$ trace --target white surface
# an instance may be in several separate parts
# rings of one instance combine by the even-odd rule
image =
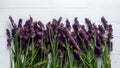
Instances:
[[[10,23],[8,17],[10,15],[14,18],[16,22],[17,22],[19,18],[23,18],[24,21],[29,18],[29,14],[30,15],[35,19],[33,20],[40,20],[45,23],[51,20],[53,19],[51,18],[57,18],[61,16],[64,18],[62,19],[69,18],[72,22],[74,17],[78,17],[80,21],[80,23],[84,23],[84,18],[87,17],[91,19],[91,20],[97,24],[100,22],[100,18],[103,16],[105,16],[108,21],[113,25],[113,32],[114,36],[113,43],[113,51],[111,53],[111,58],[112,68],[120,68],[120,0],[0,0],[0,68],[10,68],[9,59],[9,54],[6,45],[6,38],[5,29],[9,27],[10,25]],[[64,19],[63,23],[65,21]]]

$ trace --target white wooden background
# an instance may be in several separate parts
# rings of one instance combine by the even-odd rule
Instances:
[[[6,38],[5,29],[10,27],[10,23],[8,18],[10,14],[15,20],[17,22],[19,18],[23,18],[24,21],[29,18],[29,14],[30,15],[35,19],[33,20],[40,20],[45,23],[51,20],[53,19],[51,18],[57,18],[61,16],[62,16],[64,20],[63,23],[67,17],[68,18],[69,18],[72,22],[74,17],[78,17],[80,21],[80,23],[84,23],[84,18],[87,17],[97,24],[100,23],[100,18],[103,16],[105,16],[108,21],[113,25],[113,32],[114,36],[113,43],[113,51],[111,53],[111,58],[112,68],[120,68],[120,0],[0,0],[0,68],[10,68],[9,55],[9,53],[6,46]]]

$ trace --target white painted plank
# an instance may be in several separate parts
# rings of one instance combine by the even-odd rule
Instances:
[[[96,9],[98,8],[94,9],[85,8],[79,9],[76,8],[72,9],[58,8],[53,9],[51,8],[41,9],[35,8],[37,9],[31,9],[27,8],[29,9],[0,9],[0,15],[3,16],[7,16],[11,15],[17,17],[28,17],[30,15],[34,16],[36,18],[34,19],[39,18],[45,18],[50,19],[54,17],[58,17],[57,18],[61,16],[65,18],[69,18],[68,17],[73,19],[74,17],[78,17],[82,20],[84,20],[85,17],[87,17],[91,19],[93,21],[100,21],[100,19],[103,15],[104,16],[106,17],[108,21],[120,21],[120,13],[119,15],[120,10],[118,9],[113,9],[115,10],[111,9]]]
[[[93,7],[94,8],[99,8],[97,7],[102,8],[109,8],[107,7],[114,9],[115,8],[119,8],[120,6],[119,4],[120,2],[119,0],[113,0],[115,1],[111,0],[1,0],[0,4],[1,4],[0,8],[25,8],[29,7],[29,8],[33,7],[37,8],[35,7],[43,7],[41,8],[46,7],[57,7],[55,8],[62,7],[86,7],[89,8],[87,7],[91,8]]]

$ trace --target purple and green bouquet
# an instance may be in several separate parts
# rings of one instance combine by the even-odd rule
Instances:
[[[9,17],[12,27],[12,29],[6,29],[7,39],[7,46],[9,50],[10,56],[10,58],[11,68],[111,68],[110,52],[112,49],[112,45],[113,45],[111,40],[113,37],[113,32],[112,25],[107,23],[109,22],[103,17],[101,19],[102,25],[96,25],[95,23],[91,23],[91,22],[92,21],[87,18],[85,18],[85,21],[86,25],[84,25],[80,24],[77,18],[76,16],[72,25],[68,19],[67,18],[64,24],[62,22],[61,24],[62,18],[61,16],[59,19],[53,19],[50,23],[49,21],[46,25],[44,24],[40,21],[33,21],[33,19],[30,15],[30,17],[24,24],[21,18],[19,19],[18,24],[14,22],[13,18],[10,15]]]

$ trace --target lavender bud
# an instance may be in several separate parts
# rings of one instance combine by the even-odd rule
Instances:
[[[112,25],[110,25],[112,24],[108,25],[109,29],[109,32],[113,32]]]
[[[43,33],[41,32],[37,32],[37,38],[42,39],[43,35]]]
[[[101,34],[104,34],[105,33],[105,29],[101,26],[103,25],[98,25],[98,28]]]
[[[76,50],[77,44],[73,37],[71,36],[69,36],[68,39],[68,41],[73,48],[74,49],[75,48]]]
[[[105,29],[108,29],[108,23],[104,17],[102,17],[101,20]]]
[[[59,40],[57,41],[58,47],[59,48],[63,49],[65,46],[65,44],[61,41]]]
[[[90,33],[93,29],[93,25],[92,25],[90,20],[87,18],[85,18],[85,21],[89,30]]]
[[[99,36],[100,35],[96,36],[96,42],[98,46],[101,46],[101,40]]]
[[[70,31],[71,30],[71,26],[69,21],[70,20],[66,19],[66,28]]]
[[[108,38],[107,41],[109,51],[113,51],[112,50],[113,43],[110,41],[110,38]]]
[[[38,31],[39,26],[38,28],[38,22],[36,20],[33,24],[34,30],[37,31]]]
[[[75,32],[78,32],[80,28],[80,25],[77,19],[77,16],[74,21],[76,22],[72,25],[72,26]]]
[[[32,38],[35,37],[35,31],[33,26],[31,26],[31,30],[30,33]]]
[[[61,59],[62,57],[63,59],[63,52],[60,48],[58,51],[58,54]]]
[[[23,38],[24,34],[24,30],[25,32],[24,28],[21,28],[19,33],[18,34],[19,38]]]
[[[95,34],[99,33],[97,32],[98,30],[97,25],[96,27],[95,23],[93,23],[93,27]]]
[[[74,20],[75,22],[75,23],[79,24],[79,21],[78,21],[76,16]]]
[[[38,39],[38,44],[41,48],[43,46],[43,42],[42,39]]]
[[[80,25],[76,23],[75,22],[72,26],[75,32],[78,32],[80,27]]]
[[[78,50],[74,50],[73,52],[75,60],[79,60],[80,58],[80,54]]]
[[[9,39],[10,37],[10,33],[9,29],[6,29],[6,33],[8,37]]]
[[[33,19],[30,15],[30,22],[33,22]]]
[[[88,37],[85,31],[84,30],[80,30],[80,36],[85,39],[89,38]]]
[[[22,26],[22,19],[20,18],[18,23],[18,27],[21,28]]]
[[[17,29],[12,29],[12,36],[16,36],[15,35],[17,31]]]
[[[101,47],[96,45],[95,48],[95,53],[97,57],[101,57],[100,56],[102,52],[102,48]]]
[[[101,43],[104,44],[105,39],[101,33],[99,33],[99,38],[101,39]]]
[[[52,30],[51,23],[49,21],[46,26],[47,28],[47,30]]]
[[[109,27],[108,30],[108,38],[112,38],[111,39],[113,38],[113,32],[112,25],[111,24],[107,26]]]
[[[87,32],[84,25],[81,25],[82,31],[83,29],[86,33]]]
[[[43,23],[40,21],[38,21],[38,25],[43,29],[45,28]]]
[[[9,18],[13,26],[14,21],[10,15]]]
[[[7,46],[11,46],[11,44],[12,38],[7,38]]]
[[[61,20],[62,22],[62,18],[61,16],[58,20],[58,25],[60,25]]]

